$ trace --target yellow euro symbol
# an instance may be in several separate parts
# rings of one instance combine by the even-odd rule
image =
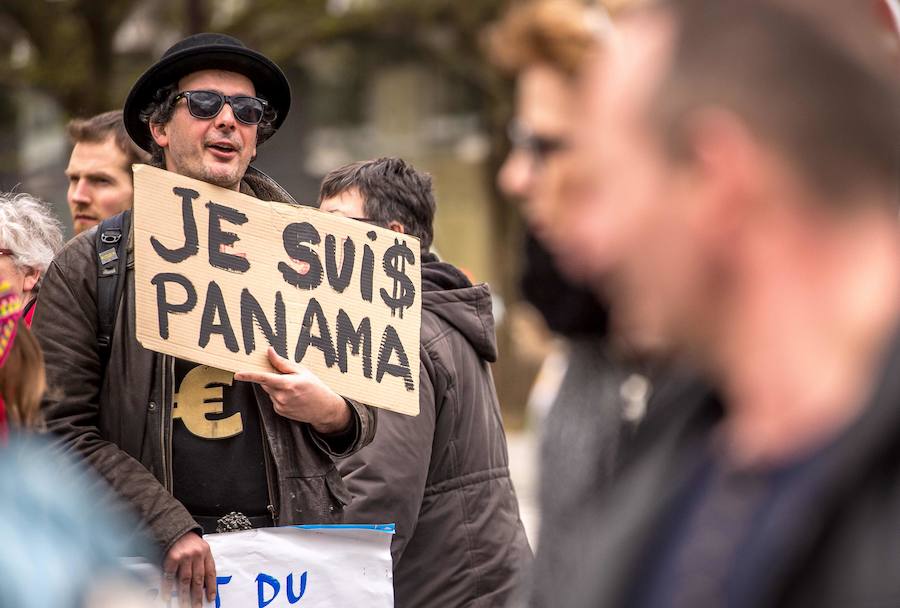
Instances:
[[[207,366],[201,365],[188,372],[182,381],[179,392],[175,394],[175,402],[173,408],[173,419],[181,419],[188,431],[196,436],[207,439],[225,439],[240,434],[243,429],[241,414],[237,412],[223,419],[208,419],[207,414],[220,414],[224,411],[223,394],[223,385],[231,386],[233,382],[233,373]]]

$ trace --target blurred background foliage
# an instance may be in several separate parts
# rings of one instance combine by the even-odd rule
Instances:
[[[0,7],[0,188],[32,192],[53,203],[67,225],[64,170],[71,148],[64,131],[66,120],[120,107],[133,81],[173,43],[188,34],[204,31],[228,32],[275,60],[290,78],[294,95],[291,113],[278,134],[261,148],[257,164],[301,200],[315,200],[319,180],[327,171],[348,162],[385,155],[400,156],[433,175],[438,199],[435,245],[440,255],[465,270],[476,281],[488,281],[494,290],[500,358],[494,372],[508,425],[520,426],[527,394],[547,339],[529,308],[521,304],[517,291],[521,226],[514,210],[496,191],[494,178],[507,148],[505,130],[511,111],[512,85],[486,61],[481,42],[484,28],[501,14],[507,3],[499,0],[108,0],[3,0]]]

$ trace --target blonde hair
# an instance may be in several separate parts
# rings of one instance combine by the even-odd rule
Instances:
[[[513,75],[535,64],[545,64],[569,76],[575,76],[596,44],[609,36],[611,29],[608,15],[601,5],[592,3],[588,4],[574,0],[536,0],[527,3],[514,5],[503,18],[488,29],[485,42],[491,61],[501,69]]]

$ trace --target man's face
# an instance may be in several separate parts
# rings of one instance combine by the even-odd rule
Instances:
[[[589,264],[589,273],[607,289],[613,306],[614,320],[627,335],[645,346],[670,342],[694,323],[704,295],[702,239],[698,238],[696,208],[690,176],[670,163],[648,119],[648,106],[665,68],[671,36],[671,26],[659,15],[625,21],[620,31],[620,46],[591,67],[584,91],[586,125],[577,143],[577,161],[569,165],[570,179],[578,185],[571,192],[581,213],[580,221],[569,225],[569,247]]]
[[[361,219],[366,219],[364,201],[358,190],[354,189],[349,189],[333,197],[322,200],[319,208],[322,211],[335,214],[343,217]]]
[[[104,219],[119,213],[131,207],[133,196],[132,176],[127,161],[127,157],[115,143],[114,137],[111,135],[100,142],[79,142],[74,146],[66,172],[69,183],[67,194],[67,200],[73,223],[75,233],[77,234],[97,224]]]
[[[171,171],[229,189],[238,190],[240,181],[256,152],[257,125],[248,125],[237,120],[230,105],[226,103],[215,117],[208,119],[195,118],[189,112],[186,98],[178,101],[170,121],[164,125],[152,124],[151,131],[156,142],[165,152],[166,168]],[[255,96],[255,88],[250,79],[237,73],[215,70],[202,70],[183,77],[178,84],[178,91],[210,90],[229,96]]]
[[[572,83],[560,72],[542,63],[527,68],[520,73],[517,84],[514,144],[498,175],[498,185],[505,194],[519,203],[524,217],[533,233],[547,246],[552,249],[555,225],[558,220],[559,202],[552,195],[552,185],[557,175],[559,154],[569,143],[574,93]]]

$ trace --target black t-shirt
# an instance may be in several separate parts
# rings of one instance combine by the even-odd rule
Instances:
[[[252,386],[248,383],[233,381],[233,373],[176,359],[175,367],[176,385],[175,406],[173,410],[173,494],[195,516],[220,517],[235,510],[249,516],[266,515],[269,502],[265,466],[262,428]]]

